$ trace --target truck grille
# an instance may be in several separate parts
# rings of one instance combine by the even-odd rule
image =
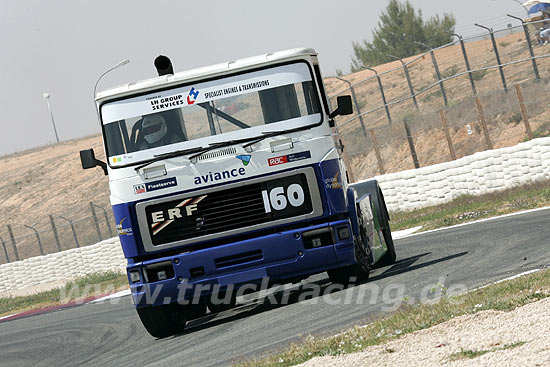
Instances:
[[[313,212],[312,200],[306,174],[302,173],[260,182],[235,186],[217,191],[199,192],[190,196],[180,196],[176,199],[153,200],[145,205],[143,210],[146,218],[147,234],[152,246],[158,246],[201,238],[273,222],[277,220],[309,214]]]

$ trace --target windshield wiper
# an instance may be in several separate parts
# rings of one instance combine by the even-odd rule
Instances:
[[[201,147],[194,147],[196,148],[192,148],[183,150],[178,150],[171,152],[155,155],[154,154],[154,158],[145,163],[142,164],[134,168],[136,172],[140,169],[145,167],[155,162],[165,159],[177,157],[189,154],[195,153],[205,148]]]
[[[232,140],[221,142],[211,143],[206,147],[199,147],[183,150],[179,150],[172,152],[156,155],[155,155],[153,159],[145,163],[135,167],[136,172],[140,169],[160,160],[176,157],[189,154],[194,154],[188,158],[190,159],[194,159],[202,154],[215,149],[223,147],[247,142],[241,147],[245,148],[250,146],[267,138],[275,136],[294,132],[310,128],[310,126],[302,126],[297,128],[270,132],[263,132],[262,136],[247,138]]]
[[[246,148],[255,144],[267,138],[272,137],[279,135],[286,134],[306,129],[307,129],[311,126],[302,126],[297,128],[268,132],[261,133],[265,135],[254,138],[250,138],[248,143],[244,144],[241,148]]]

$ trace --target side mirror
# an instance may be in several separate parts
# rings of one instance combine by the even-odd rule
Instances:
[[[105,175],[107,175],[107,166],[105,162],[100,161],[95,158],[95,155],[93,149],[89,149],[87,150],[82,150],[80,151],[80,155],[82,167],[84,169],[88,169],[96,167],[96,166],[100,166],[103,170]]]
[[[345,115],[349,115],[353,113],[353,109],[351,96],[349,95],[346,95],[342,96],[338,96],[337,99],[337,107],[334,111],[330,113],[329,118],[333,118],[339,115],[341,116]]]

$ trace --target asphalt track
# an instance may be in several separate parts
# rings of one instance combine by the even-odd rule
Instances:
[[[418,301],[423,293],[428,299],[435,294],[426,291],[439,289],[438,283],[449,289],[461,285],[471,289],[530,270],[542,268],[550,264],[550,209],[406,237],[396,241],[399,262],[392,266],[374,270],[370,282],[298,303],[301,294],[299,286],[317,284],[325,291],[330,284],[324,273],[311,277],[299,285],[294,286],[287,305],[274,305],[256,300],[247,302],[230,311],[194,321],[188,327],[185,334],[161,340],[152,339],[140,324],[129,297],[120,298],[113,303],[89,304],[45,314],[0,323],[0,366],[134,366],[139,365],[168,366],[226,366],[237,360],[283,349],[289,343],[309,334],[322,335],[334,334],[353,325],[362,325],[395,305],[399,289],[404,290],[407,302]],[[357,301],[362,290],[365,296],[362,302]],[[378,297],[372,297],[378,287]]]

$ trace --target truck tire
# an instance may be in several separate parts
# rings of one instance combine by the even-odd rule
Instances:
[[[158,338],[163,338],[182,333],[184,330],[187,319],[187,310],[182,306],[178,304],[168,304],[170,305],[165,305],[150,307],[138,308],[137,312],[140,319],[145,328],[151,336]]]
[[[395,264],[396,260],[396,253],[391,232],[389,221],[389,216],[383,195],[381,190],[379,190],[378,198],[380,210],[380,220],[382,231],[387,247],[387,251],[379,261],[378,264],[381,266],[386,266]]]
[[[369,277],[370,273],[371,253],[368,237],[364,228],[360,227],[360,234],[356,240],[355,249],[355,254],[357,262],[355,264],[340,268],[334,269],[327,271],[330,281],[335,284],[341,284],[347,287],[350,283],[351,278],[354,277],[357,282],[366,281]]]
[[[236,294],[232,294],[231,298],[229,303],[216,304],[212,303],[210,299],[208,300],[207,305],[208,309],[213,313],[217,313],[225,311],[235,307],[236,303]],[[220,294],[217,299],[225,299],[225,294]]]
[[[187,306],[187,320],[192,320],[200,318],[205,316],[207,312],[207,308],[206,304],[195,304]]]

